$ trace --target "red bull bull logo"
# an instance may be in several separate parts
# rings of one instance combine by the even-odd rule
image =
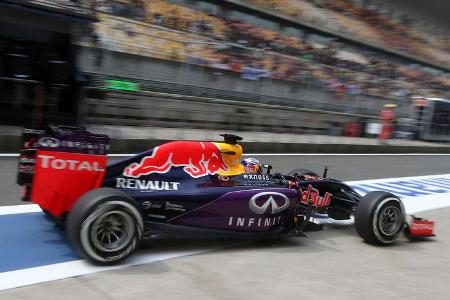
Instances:
[[[138,163],[134,163],[125,168],[123,174],[128,177],[137,178],[144,175],[148,175],[154,173],[167,173],[173,167],[184,167],[183,170],[192,177],[196,178],[207,175],[213,175],[220,171],[227,171],[228,169],[223,159],[220,149],[215,143],[211,142],[183,141],[177,141],[161,145],[155,148],[151,156],[146,156]]]

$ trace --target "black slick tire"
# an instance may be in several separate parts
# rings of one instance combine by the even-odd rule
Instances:
[[[405,215],[403,206],[401,200],[396,196],[390,193],[378,191],[374,191],[369,193],[361,199],[354,214],[355,222],[354,226],[359,236],[368,243],[376,245],[388,245],[393,243],[403,231],[405,224]]]
[[[88,192],[81,196],[74,205],[68,215],[66,221],[66,231],[70,243],[81,257],[85,258],[98,265],[111,265],[116,264],[125,259],[135,252],[141,242],[143,230],[143,223],[142,216],[134,200],[126,194],[116,189],[110,188],[99,188]]]

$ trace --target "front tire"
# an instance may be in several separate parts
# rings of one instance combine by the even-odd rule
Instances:
[[[141,242],[143,229],[143,224],[142,217],[133,200],[126,194],[118,190],[110,188],[101,188],[87,192],[81,197],[72,208],[66,220],[66,228],[69,241],[79,255],[99,265],[110,265],[115,264],[125,259],[135,252]]]
[[[398,237],[403,230],[405,225],[405,216],[403,206],[400,199],[393,194],[379,191],[369,193],[360,200],[355,213],[355,228],[359,236],[364,240],[369,243],[377,245],[387,245],[393,243]]]

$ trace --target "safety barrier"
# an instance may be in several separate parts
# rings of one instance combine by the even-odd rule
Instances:
[[[337,108],[334,112],[325,111],[320,108],[315,109],[307,108],[291,101],[286,101],[284,106],[278,102],[262,101],[258,103],[251,101],[239,101],[227,99],[187,96],[174,94],[151,92],[125,92],[90,89],[86,101],[86,122],[92,124],[124,125],[187,128],[210,129],[268,132],[280,132],[304,134],[325,134],[342,135],[338,128],[343,128],[348,123],[357,120],[364,120],[376,118],[371,116],[339,113]],[[95,98],[100,94],[101,98]]]

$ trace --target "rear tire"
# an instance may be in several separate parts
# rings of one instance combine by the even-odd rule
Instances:
[[[96,264],[103,265],[110,265],[115,264],[125,259],[135,252],[141,242],[143,229],[143,223],[141,214],[135,205],[134,200],[124,193],[118,190],[110,188],[100,188],[88,192],[79,198],[70,211],[66,221],[66,228],[69,241],[79,255],[87,259]]]
[[[355,228],[359,236],[364,240],[369,243],[377,245],[387,245],[393,243],[404,229],[405,223],[405,216],[403,206],[400,199],[393,194],[379,191],[369,193],[360,200],[355,213]]]

